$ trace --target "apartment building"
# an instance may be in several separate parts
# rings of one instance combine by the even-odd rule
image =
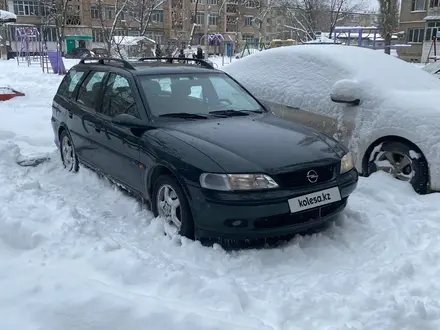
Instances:
[[[399,28],[403,33],[406,42],[412,46],[408,48],[402,48],[400,52],[400,57],[405,60],[415,62],[420,62],[425,63],[429,57],[434,55],[434,50],[432,38],[436,36],[440,26],[440,0],[402,0],[400,16]],[[439,55],[440,47],[438,44],[435,50]]]
[[[187,14],[182,26],[184,33],[189,34],[194,24],[196,24],[193,36],[193,44],[205,44],[206,35],[220,34],[228,40],[232,40],[237,43],[242,43],[257,44],[260,42],[267,42],[274,38],[280,37],[280,26],[282,26],[282,18],[279,14],[276,8],[268,8],[266,0],[185,0],[183,4],[184,10]],[[186,39],[189,35],[185,35]]]
[[[277,25],[280,21],[273,10],[268,10],[264,3],[254,0],[201,0],[196,4],[196,0],[169,0],[156,7],[148,21],[145,36],[162,45],[166,44],[170,41],[178,44],[188,42],[192,29],[195,24],[193,43],[197,44],[203,41],[205,35],[220,33],[238,43],[242,42],[255,43],[260,39],[268,41],[279,36]],[[68,8],[67,19],[65,23],[63,48],[64,52],[76,47],[85,47],[90,48],[106,46],[106,36],[115,22],[115,16],[119,8],[115,8],[115,0],[105,0],[99,4],[93,0],[68,0]],[[14,13],[18,16],[17,23],[10,25],[9,34],[12,50],[17,51],[23,47],[17,32],[26,27],[30,42],[30,52],[38,51],[37,40],[44,37],[36,34],[43,33],[49,50],[55,50],[57,46],[57,32],[54,26],[50,24],[52,0],[0,0],[3,8]],[[137,36],[144,28],[139,25],[140,5],[143,1],[135,0],[130,0],[116,22],[114,36]],[[155,2],[148,2],[148,10]],[[102,17],[99,12],[104,12]]]
[[[115,21],[116,11],[121,8],[116,8],[114,0],[106,0],[99,4],[91,0],[68,0],[67,18],[65,22],[63,51],[65,52],[76,47],[85,47],[89,48],[100,47],[105,47],[105,35],[109,33]],[[14,52],[23,47],[18,34],[25,29],[30,41],[30,52],[38,51],[37,40],[46,39],[48,50],[55,50],[57,46],[57,32],[55,26],[50,24],[53,15],[50,11],[51,0],[47,3],[43,0],[7,0],[2,6],[7,10],[17,15],[17,22],[9,25],[9,38]],[[140,34],[139,24],[135,22],[135,16],[139,14],[134,0],[126,6],[116,22],[113,36],[136,36]],[[159,43],[163,43],[167,37],[164,33],[167,31],[166,26],[170,24],[166,6],[158,6],[151,14],[145,36]],[[103,15],[98,15],[101,10]]]

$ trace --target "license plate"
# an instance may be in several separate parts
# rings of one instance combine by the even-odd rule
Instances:
[[[309,194],[289,199],[288,202],[290,209],[291,213],[294,213],[317,207],[336,202],[341,200],[340,192],[338,187],[331,188]]]

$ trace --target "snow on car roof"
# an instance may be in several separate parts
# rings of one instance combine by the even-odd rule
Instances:
[[[242,69],[249,70],[249,66],[254,67],[258,71],[265,67],[266,72],[270,66],[270,72],[283,72],[276,69],[278,69],[286,66],[293,67],[297,66],[299,72],[304,72],[304,66],[313,61],[323,67],[332,66],[339,70],[339,72],[344,71],[348,79],[355,79],[370,82],[374,82],[375,85],[388,89],[403,90],[409,90],[413,91],[418,90],[440,90],[440,80],[404,61],[399,59],[374,50],[360,47],[351,46],[329,45],[297,45],[295,46],[281,47],[262,51],[234,62],[225,67],[225,71],[233,75]],[[285,80],[290,78],[284,74]]]

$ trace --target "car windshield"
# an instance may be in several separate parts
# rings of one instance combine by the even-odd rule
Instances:
[[[222,115],[229,116],[235,114],[247,115],[252,112],[262,112],[263,110],[257,101],[251,96],[233,80],[224,74],[214,73],[199,73],[195,74],[187,73],[185,74],[149,75],[140,77],[140,83],[147,99],[148,105],[153,116],[160,117],[179,117],[179,114],[186,114],[185,118],[207,118],[203,116],[214,115]],[[188,114],[203,115],[198,117],[194,116],[188,116]]]

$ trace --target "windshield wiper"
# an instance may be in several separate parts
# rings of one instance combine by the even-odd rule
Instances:
[[[170,113],[159,115],[159,117],[166,117],[175,118],[192,119],[207,119],[208,117],[202,115],[191,113],[182,112],[180,113]]]
[[[233,116],[248,116],[249,114],[249,112],[258,113],[262,113],[262,111],[258,110],[238,110],[229,109],[225,110],[221,110],[211,111],[208,113],[214,115]]]

